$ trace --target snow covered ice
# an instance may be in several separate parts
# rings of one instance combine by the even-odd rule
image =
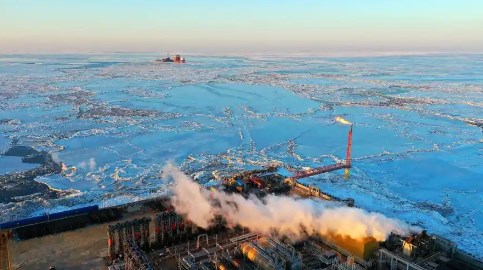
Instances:
[[[38,151],[46,151],[73,170],[63,174],[37,176],[35,180],[60,194],[53,197],[39,192],[6,198],[0,188],[0,222],[84,205],[96,204],[107,206],[165,194],[169,189],[160,178],[161,168],[169,161],[173,161],[199,182],[209,184],[213,182],[213,174],[255,168],[273,163],[295,168],[310,167],[329,163],[345,156],[347,127],[334,122],[335,117],[342,116],[354,123],[353,162],[350,179],[345,181],[341,171],[304,179],[339,197],[353,197],[358,206],[423,227],[457,242],[460,248],[483,258],[483,139],[483,57],[478,55],[453,55],[329,58],[297,57],[222,57],[188,56],[186,65],[154,63],[155,55],[106,54],[102,55],[0,55],[0,153],[4,153],[14,145],[28,146]],[[0,155],[0,174],[29,170],[37,165],[23,162],[21,157]]]

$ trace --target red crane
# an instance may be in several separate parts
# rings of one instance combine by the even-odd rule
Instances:
[[[348,177],[348,169],[351,168],[351,159],[352,137],[352,126],[353,128],[352,124],[351,126],[348,133],[348,142],[347,147],[346,158],[345,162],[340,162],[307,170],[303,171],[296,172],[291,178],[294,180],[312,176],[315,175],[324,173],[341,169],[346,169],[346,177]]]

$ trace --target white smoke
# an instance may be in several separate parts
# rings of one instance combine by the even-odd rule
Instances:
[[[90,158],[88,161],[84,161],[79,163],[78,166],[79,167],[83,169],[87,168],[91,171],[95,170],[97,165],[97,164],[94,158]]]
[[[197,225],[203,228],[207,228],[214,217],[214,210],[209,199],[209,191],[201,188],[201,186],[192,180],[171,163],[169,163],[163,167],[162,178],[167,179],[170,177],[174,179],[174,185],[173,189],[175,194],[172,198],[172,203],[178,213],[187,215],[191,221],[192,221]]]
[[[61,162],[57,152],[55,152],[51,153],[51,155],[52,159],[55,163],[60,164],[60,162]]]
[[[393,230],[404,235],[410,232],[410,226],[398,220],[389,218],[377,213],[370,213],[359,208],[343,206],[338,203],[328,202],[318,200],[269,195],[262,200],[252,195],[248,199],[238,194],[230,194],[217,190],[208,190],[193,181],[175,166],[168,163],[163,169],[162,177],[165,179],[172,178],[174,182],[172,203],[177,213],[185,215],[196,224],[203,228],[207,228],[215,216],[219,214],[224,216],[230,226],[240,225],[247,228],[251,231],[266,234],[275,232],[280,235],[286,236],[294,240],[300,239],[308,234],[312,234],[347,236],[356,239],[363,239],[367,237],[373,237],[379,241],[384,241]]]

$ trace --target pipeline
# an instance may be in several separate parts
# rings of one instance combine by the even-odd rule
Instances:
[[[124,243],[125,249],[124,247],[125,252],[124,253],[125,270],[155,270],[151,263],[149,259],[143,251],[139,247],[134,240],[130,239]]]
[[[181,216],[172,211],[164,211],[156,216],[155,221],[155,241],[158,247],[163,247],[172,244],[173,242],[185,237],[190,237],[196,234],[198,228],[195,224]]]
[[[272,253],[269,253],[269,251],[264,249],[256,244],[256,242],[245,242],[240,245],[240,249],[243,255],[249,260],[256,264],[260,268],[266,270],[273,270],[271,269],[279,270],[286,269],[279,257]]]
[[[152,219],[148,217],[144,217],[140,219],[136,219],[128,221],[107,226],[108,248],[108,261],[112,264],[121,255],[125,253],[125,241],[134,241],[138,247],[140,246],[145,249],[150,246],[149,225]]]
[[[322,191],[318,188],[313,186],[306,185],[299,182],[292,178],[288,178],[284,181],[293,187],[293,190],[300,194],[300,195],[307,196],[317,197],[318,198],[329,201],[336,201],[345,203],[347,206],[352,207],[355,205],[354,199],[350,198],[342,199],[335,196]]]

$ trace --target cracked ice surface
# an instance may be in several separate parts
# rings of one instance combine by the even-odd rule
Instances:
[[[453,240],[464,250],[483,258],[483,183],[482,117],[483,113],[483,57],[479,55],[456,55],[340,58],[267,57],[263,58],[190,56],[186,65],[153,63],[154,55],[112,55],[0,56],[0,153],[7,151],[11,145],[26,145],[40,151],[47,151],[71,168],[66,174],[37,176],[35,180],[63,193],[55,199],[39,192],[15,197],[0,205],[1,221],[91,204],[106,206],[166,194],[170,190],[158,176],[165,162],[173,160],[200,182],[213,183],[213,175],[263,166],[274,162],[292,169],[329,163],[344,157],[347,127],[334,123],[335,116],[341,115],[354,123],[353,167],[349,181],[344,180],[339,171],[303,180],[320,186],[323,190],[340,197],[354,197],[358,206],[419,225]],[[1,173],[31,169],[33,164],[20,164],[21,158],[0,156]]]

